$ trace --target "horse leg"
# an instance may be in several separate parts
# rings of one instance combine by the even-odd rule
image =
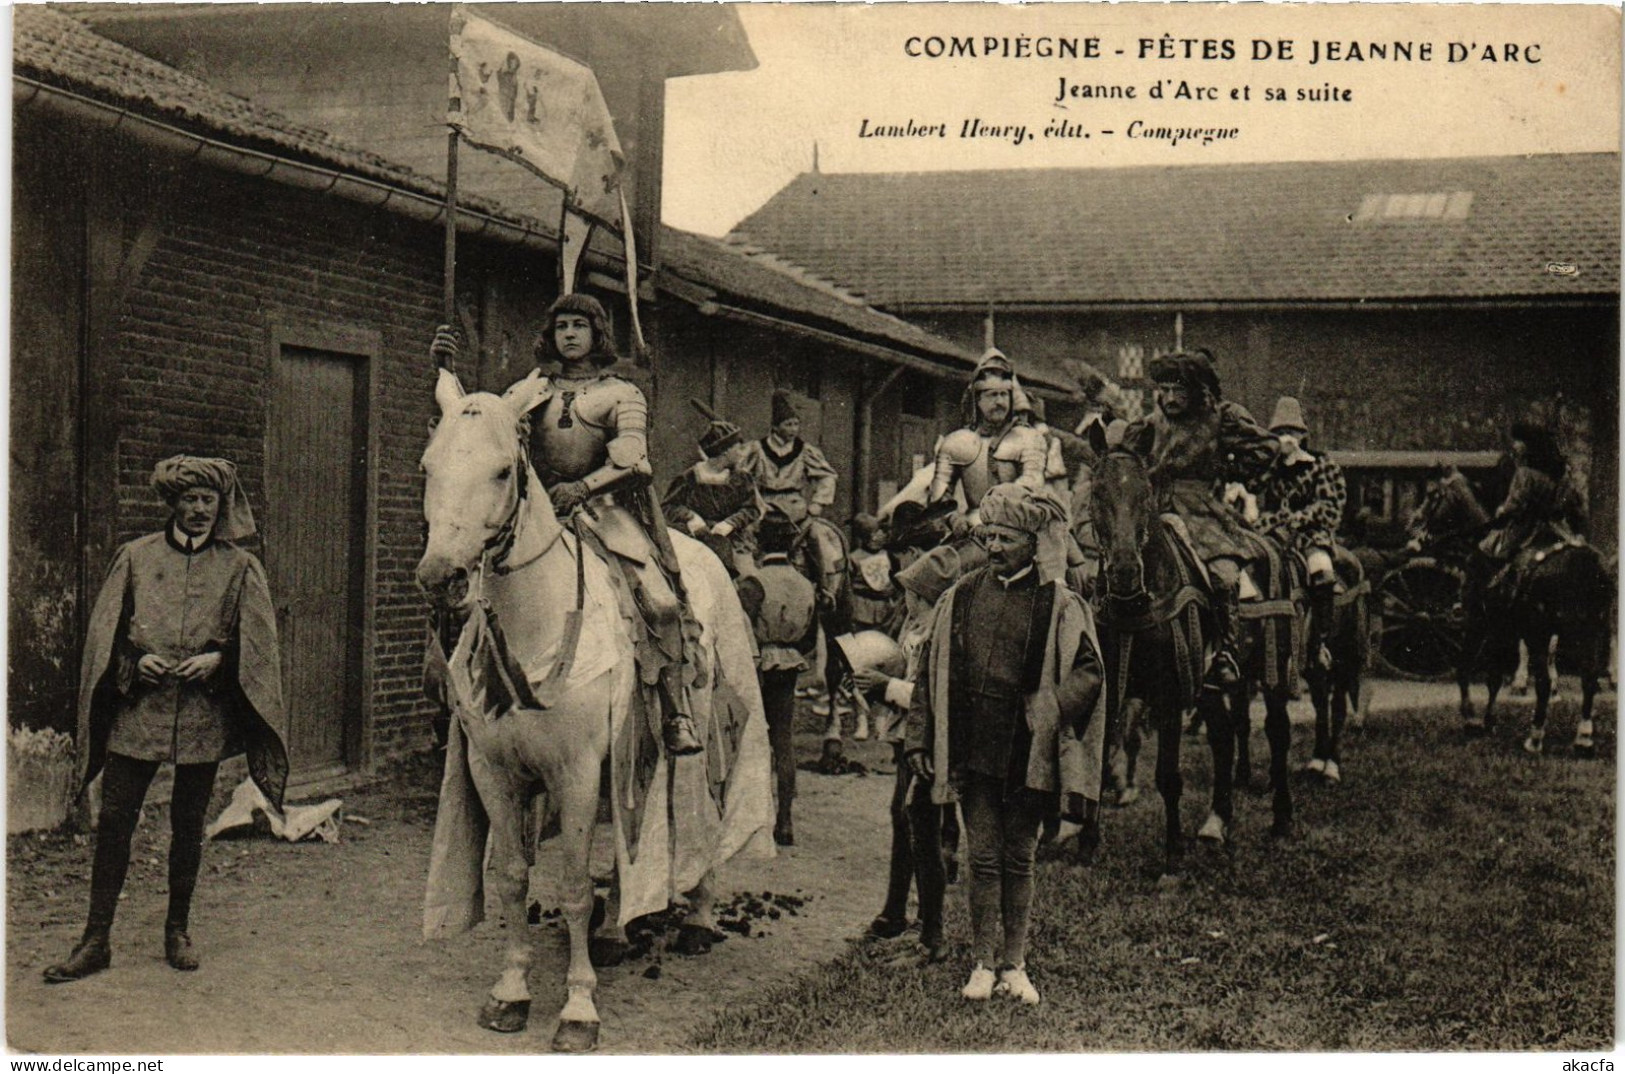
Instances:
[[[1165,811],[1165,863],[1159,886],[1166,887],[1182,873],[1184,860],[1184,849],[1180,810],[1183,783],[1179,763],[1182,712],[1177,705],[1171,705],[1157,713],[1158,737],[1158,749],[1155,778],[1156,785],[1163,799]]]
[[[718,937],[714,915],[715,899],[714,878],[711,872],[707,871],[688,895],[689,910],[679,927],[675,950],[684,956],[696,956],[708,953]]]
[[[1524,749],[1533,754],[1543,753],[1545,729],[1552,686],[1549,670],[1544,660],[1537,659],[1532,662],[1536,703],[1530,731],[1524,743]],[[1534,640],[1546,641],[1536,636],[1530,639],[1529,649],[1535,651]]]
[[[1227,705],[1234,741],[1233,786],[1250,793],[1258,788],[1253,776],[1250,748],[1251,723],[1250,714],[1251,686],[1245,682],[1227,695],[1221,703]]]
[[[590,870],[590,853],[598,802],[598,765],[593,764],[588,778],[567,774],[561,782],[560,833],[563,874],[559,882],[562,914],[569,933],[570,955],[566,978],[566,999],[552,1043],[553,1050],[561,1052],[585,1052],[596,1048],[600,1021],[593,1000],[597,982],[590,955],[590,928],[595,895]],[[606,905],[606,922],[610,919]]]
[[[1315,738],[1312,757],[1303,770],[1314,774],[1324,774],[1327,760],[1332,756],[1331,708],[1333,703],[1332,696],[1335,690],[1333,673],[1312,663],[1306,670],[1305,676],[1308,682],[1312,707],[1315,715]]]
[[[1228,712],[1222,696],[1218,691],[1204,689],[1198,703],[1208,727],[1208,742],[1212,756],[1213,788],[1210,813],[1198,833],[1198,840],[1223,846],[1226,841],[1229,827],[1233,820],[1233,786],[1231,776],[1233,769],[1235,741],[1234,733],[1228,725]]]
[[[1557,656],[1558,636],[1554,632],[1547,647],[1547,660],[1548,674],[1552,685],[1551,694],[1551,700],[1555,702],[1560,699],[1560,680],[1557,668]]]
[[[1291,730],[1285,686],[1265,691],[1266,716],[1265,731],[1270,748],[1270,777],[1273,818],[1271,834],[1277,838],[1291,835],[1293,809],[1288,777]]]
[[[1593,721],[1593,707],[1601,672],[1600,665],[1604,642],[1600,639],[1606,634],[1606,627],[1602,627],[1596,637],[1586,637],[1580,646],[1583,652],[1579,667],[1582,693],[1582,705],[1572,748],[1577,756],[1589,758],[1596,756]]]
[[[1143,699],[1131,698],[1123,703],[1123,731],[1120,749],[1113,759],[1113,773],[1117,788],[1116,806],[1125,807],[1138,800],[1140,791],[1137,785],[1137,763],[1142,744],[1144,719],[1146,710],[1146,703]]]
[[[630,949],[630,943],[624,928],[619,921],[621,901],[620,878],[618,869],[611,877],[608,896],[605,901],[603,919],[589,939],[588,952],[591,964],[596,967],[608,967],[618,965],[624,961]]]
[[[1360,701],[1360,675],[1358,667],[1351,661],[1341,661],[1331,673],[1332,685],[1330,701],[1330,724],[1325,756],[1328,779],[1340,780],[1341,748],[1341,739],[1351,707],[1357,712]]]
[[[499,771],[489,762],[471,757],[470,770],[490,821],[490,850],[486,874],[487,884],[496,896],[508,934],[502,974],[494,984],[477,1018],[479,1026],[498,1032],[520,1032],[527,1026],[531,1000],[527,977],[533,961],[533,948],[528,928],[526,901],[530,873],[524,843],[528,833],[522,817],[523,784],[515,777]]]
[[[1519,640],[1518,649],[1519,658],[1517,667],[1507,688],[1509,693],[1514,696],[1527,696],[1530,686],[1530,649],[1526,642]]]

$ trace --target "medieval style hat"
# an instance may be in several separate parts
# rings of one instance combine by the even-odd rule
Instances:
[[[213,536],[220,540],[241,540],[256,533],[256,524],[246,496],[238,482],[235,465],[226,459],[196,457],[182,454],[170,457],[157,464],[151,478],[151,485],[171,507],[188,489],[200,487],[211,489],[220,495],[220,510]]]
[[[978,507],[982,524],[1002,526],[1039,536],[1055,521],[1065,521],[1065,512],[1052,498],[1021,485],[1007,483],[995,486],[984,495]]]
[[[691,405],[709,421],[709,427],[699,440],[699,446],[703,454],[708,458],[717,458],[742,441],[742,433],[740,427],[722,419],[700,400],[690,399]]]
[[[776,389],[773,393],[771,399],[771,410],[770,425],[777,426],[790,419],[799,419],[801,415],[795,403],[792,393],[786,389]]]
[[[1283,396],[1278,399],[1269,426],[1270,432],[1275,432],[1291,430],[1305,433],[1309,432],[1300,402],[1295,397]]]
[[[576,292],[560,296],[549,308],[544,317],[544,327],[535,344],[535,357],[538,363],[562,361],[562,357],[557,350],[553,329],[556,318],[561,314],[572,313],[585,316],[591,324],[593,335],[592,347],[587,357],[598,367],[608,367],[618,361],[608,315],[601,303],[590,295]]]
[[[1213,401],[1221,398],[1220,383],[1212,352],[1203,347],[1191,352],[1179,351],[1154,357],[1148,364],[1147,370],[1149,378],[1155,383],[1181,384],[1193,391],[1207,393]]]
[[[914,562],[895,575],[898,586],[933,606],[962,573],[962,565],[958,554],[951,546],[941,545],[929,550]]]
[[[758,525],[757,540],[759,550],[763,553],[786,553],[792,548],[799,534],[799,530],[794,521],[783,511],[775,505],[769,504]]]
[[[1552,431],[1545,427],[1525,422],[1517,422],[1511,428],[1512,439],[1523,442],[1526,448],[1524,464],[1555,479],[1561,479],[1566,469],[1566,461]]]
[[[927,549],[935,547],[947,539],[950,531],[949,521],[958,508],[953,498],[945,498],[928,505],[906,500],[892,511],[887,548],[895,553],[912,549]]]

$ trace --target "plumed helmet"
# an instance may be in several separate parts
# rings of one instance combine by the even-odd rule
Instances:
[[[572,313],[584,316],[589,320],[593,333],[593,344],[587,358],[600,367],[612,366],[618,359],[614,346],[613,334],[607,312],[597,299],[584,293],[576,292],[560,296],[549,308],[544,317],[544,327],[535,344],[535,358],[538,364],[562,361],[554,337],[554,323],[559,314]]]
[[[220,495],[220,511],[214,531],[215,538],[226,540],[240,540],[256,533],[256,524],[245,494],[239,484],[235,465],[226,459],[198,457],[181,454],[163,460],[156,465],[151,478],[152,487],[171,507],[188,489],[200,487],[211,489]]]
[[[1552,431],[1547,427],[1525,422],[1517,422],[1511,428],[1512,439],[1522,441],[1526,448],[1524,464],[1555,479],[1561,479],[1566,469],[1566,461]]]
[[[801,415],[791,392],[786,389],[777,389],[772,393],[770,424],[775,427],[791,419],[799,419]]]
[[[1300,402],[1295,397],[1283,396],[1278,399],[1269,426],[1270,432],[1293,431],[1308,433],[1308,429]]]

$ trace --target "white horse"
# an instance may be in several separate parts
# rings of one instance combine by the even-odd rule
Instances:
[[[534,374],[504,394],[464,394],[455,377],[442,369],[435,394],[442,417],[422,458],[428,540],[416,577],[426,592],[458,608],[489,611],[540,704],[536,707],[486,706],[492,683],[463,682],[477,702],[460,704],[451,732],[425,910],[425,934],[447,936],[483,918],[481,879],[488,829],[491,848],[483,877],[497,895],[510,933],[503,969],[478,1020],[487,1028],[509,1032],[523,1029],[528,1018],[532,948],[525,921],[531,845],[523,812],[536,783],[545,784],[548,812],[557,811],[563,862],[557,884],[570,944],[566,997],[553,1049],[582,1052],[596,1046],[599,1027],[589,933],[594,897],[589,861],[605,759],[610,760],[618,880],[597,939],[624,946],[627,920],[666,908],[672,894],[693,890],[684,933],[711,933],[711,870],[742,850],[771,857],[772,807],[764,717],[754,669],[750,627],[723,566],[704,545],[673,532],[672,539],[710,668],[694,690],[694,717],[707,753],[667,759],[636,700],[634,634],[617,591],[620,570],[591,553],[559,520],[527,456],[525,415],[548,398],[547,381]],[[648,809],[639,807],[626,774],[641,767]],[[579,618],[579,646],[572,645],[572,607]],[[466,657],[474,631],[466,630],[458,651]],[[485,668],[503,667],[487,653]]]

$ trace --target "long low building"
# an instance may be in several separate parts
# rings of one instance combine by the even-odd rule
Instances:
[[[160,526],[164,510],[147,485],[153,463],[177,451],[234,458],[261,525],[255,549],[268,565],[281,635],[296,781],[342,778],[429,742],[429,710],[420,685],[426,607],[412,574],[422,543],[420,458],[434,406],[427,344],[442,313],[444,184],[427,175],[113,41],[62,11],[29,5],[14,10],[14,111],[9,710],[12,724],[71,730],[84,618],[116,545]],[[866,424],[890,420],[868,405],[882,379],[962,380],[976,355],[802,274],[698,236],[662,231],[662,258],[643,301],[652,357],[625,367],[654,400],[653,449],[662,483],[691,462],[704,424],[687,399],[702,398],[756,432],[765,432],[771,390],[794,388],[842,475],[858,471]],[[558,238],[550,225],[501,201],[500,191],[460,199],[457,302],[475,339],[458,371],[470,388],[500,389],[530,370],[539,316],[557,293]],[[625,354],[628,314],[617,251],[593,250],[586,261],[586,288],[610,305]],[[713,65],[751,59],[709,37]]]

